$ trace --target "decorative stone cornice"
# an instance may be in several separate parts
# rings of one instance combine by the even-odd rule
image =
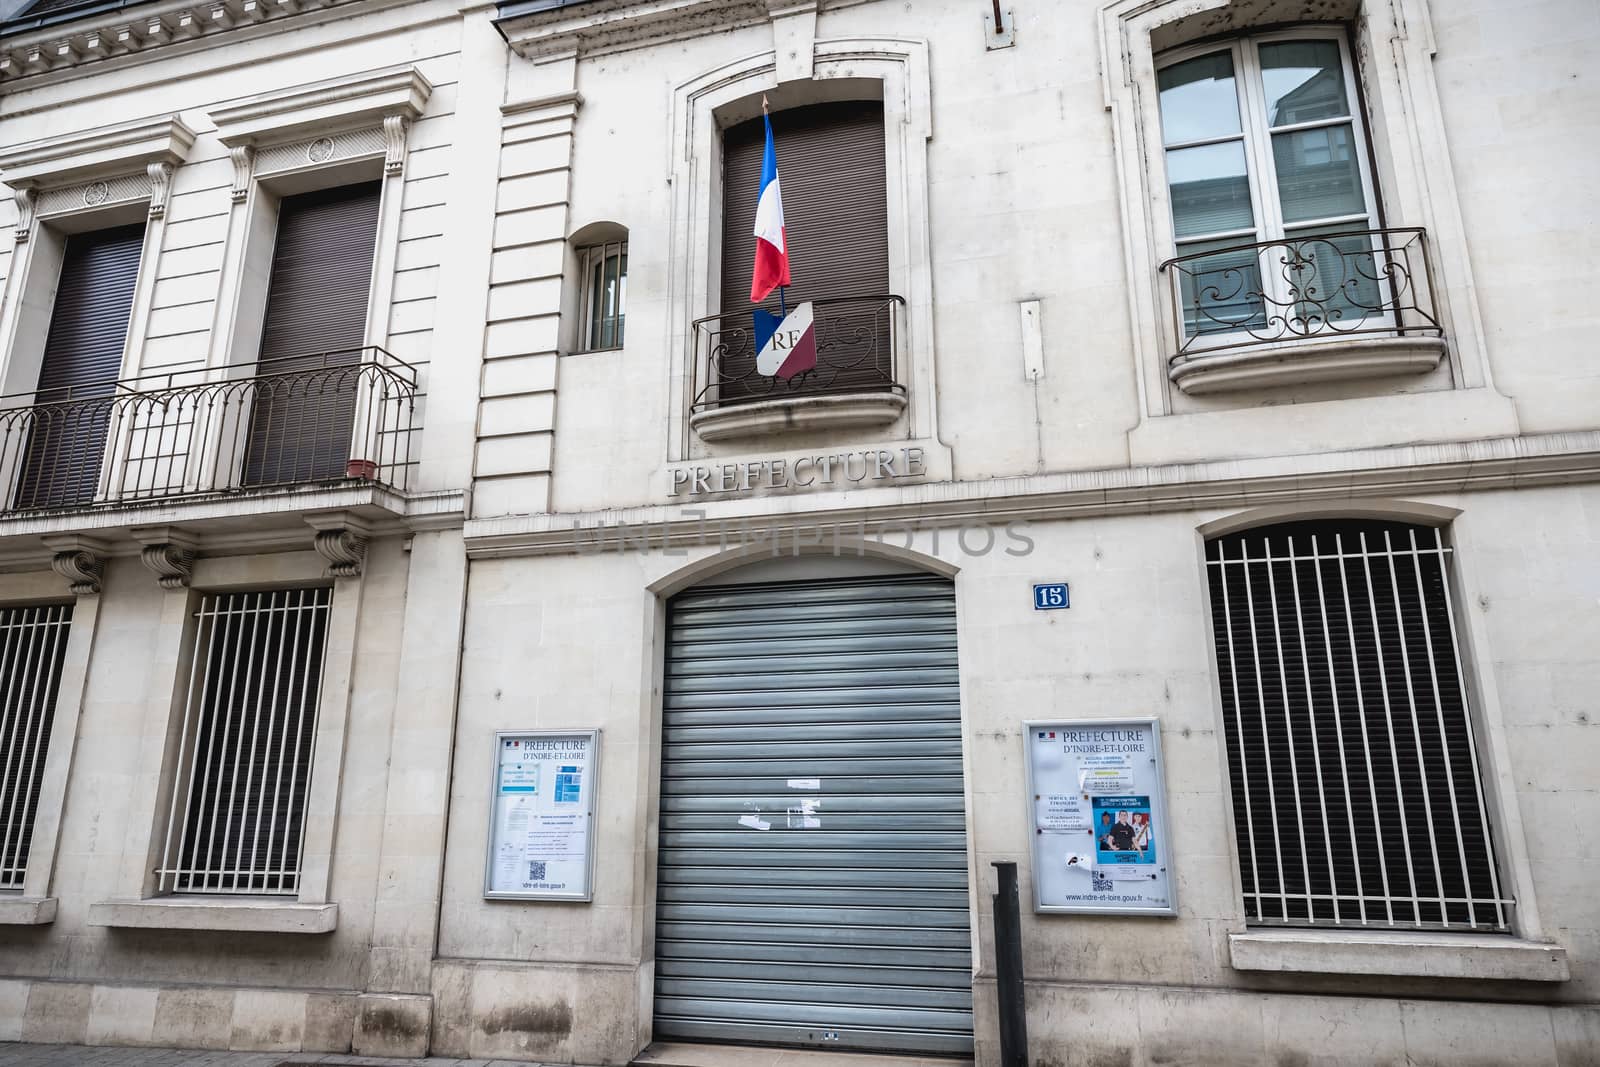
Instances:
[[[231,148],[277,143],[338,131],[382,126],[392,155],[395,134],[399,135],[400,150],[403,154],[405,124],[420,116],[433,87],[414,66],[401,69],[367,73],[276,90],[213,109],[210,114],[222,143]],[[390,124],[389,119],[400,119],[400,124]]]
[[[75,67],[103,59],[129,55],[165,45],[209,37],[231,29],[249,28],[297,14],[347,4],[353,0],[200,0],[165,0],[153,4],[70,17],[30,30],[18,30],[0,45],[0,81]]]
[[[313,548],[329,563],[327,574],[331,577],[355,577],[361,574],[371,533],[370,525],[347,511],[309,513],[304,519],[315,531]]]
[[[550,59],[566,55],[617,50],[706,34],[734,27],[759,23],[771,17],[768,0],[601,0],[579,5],[553,7],[543,0],[502,3],[497,24],[513,49],[528,59]]]
[[[0,148],[0,179],[14,189],[61,185],[143,171],[164,164],[171,167],[184,162],[196,135],[176,114],[90,129]],[[161,200],[165,203],[165,185]]]
[[[100,594],[105,559],[109,547],[105,542],[80,535],[43,537],[44,544],[54,553],[50,566],[55,572],[69,581],[71,591],[76,597]]]
[[[198,542],[191,536],[173,527],[145,527],[131,529],[129,534],[143,545],[140,555],[142,563],[157,576],[157,582],[161,588],[171,590],[188,586],[197,552]]]

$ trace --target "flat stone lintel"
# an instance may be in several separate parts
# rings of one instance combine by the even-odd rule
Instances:
[[[320,934],[334,931],[339,908],[336,903],[303,903],[287,900],[192,898],[166,898],[144,900],[104,901],[91,905],[87,925],[100,927],[298,934]]]
[[[53,922],[57,909],[57,897],[33,897],[0,895],[0,925],[41,925]]]
[[[1561,945],[1528,941],[1508,936],[1456,933],[1289,930],[1259,930],[1229,935],[1232,966],[1237,970],[1335,974],[1350,974],[1554,982],[1567,981],[1572,977],[1566,951]]]

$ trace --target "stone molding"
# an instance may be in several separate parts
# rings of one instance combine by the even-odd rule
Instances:
[[[1328,337],[1259,346],[1207,355],[1204,351],[1172,361],[1168,374],[1173,383],[1186,394],[1201,395],[1321,382],[1426,374],[1437,367],[1448,351],[1443,338],[1400,336]]]
[[[192,930],[281,934],[326,934],[337,927],[338,905],[331,902],[303,903],[290,899],[188,899],[164,897],[140,900],[108,900],[90,904],[87,922],[88,926],[130,929]]]
[[[518,55],[535,60],[552,60],[574,55],[603,54],[715,33],[739,27],[800,16],[814,21],[817,12],[862,4],[868,0],[600,0],[577,6],[554,6],[514,0],[501,6],[504,13],[495,22]]]
[[[157,576],[157,583],[162,589],[170,590],[187,587],[191,579],[194,562],[198,552],[198,539],[171,526],[136,528],[130,531],[131,536],[142,545],[140,556],[142,564]]]
[[[347,511],[311,513],[305,516],[305,521],[315,530],[314,545],[315,551],[328,562],[327,576],[339,578],[357,577],[361,575],[366,552],[372,533],[371,525]]]
[[[87,63],[209,37],[224,31],[257,26],[293,15],[348,4],[352,0],[200,0],[169,0],[128,10],[124,8],[63,19],[60,23],[17,34],[0,47],[0,82],[53,71],[69,70]]]
[[[120,201],[149,198],[151,218],[163,219],[175,168],[186,159],[196,135],[175,113],[164,117],[138,120],[0,148],[0,177],[13,188],[18,210],[15,238],[19,243],[28,239],[36,215],[91,209]]]
[[[212,109],[208,114],[217,127],[217,137],[226,147],[260,146],[369,127],[382,127],[387,119],[396,118],[409,122],[420,116],[432,91],[432,84],[415,67],[375,71],[277,90]],[[386,129],[391,150],[394,140]]]
[[[1398,976],[1507,981],[1564,982],[1571,979],[1568,951],[1561,945],[1512,937],[1455,932],[1278,929],[1257,929],[1229,935],[1230,963],[1236,971]]]
[[[903,393],[882,391],[793,397],[713,408],[691,415],[690,426],[701,439],[708,442],[770,436],[798,432],[882,427],[895,423],[905,411],[907,400]]]
[[[930,482],[882,489],[745,497],[680,504],[657,504],[612,510],[469,520],[463,529],[468,558],[571,554],[618,549],[618,532],[624,525],[653,549],[715,545],[732,531],[751,540],[814,536],[820,527],[837,527],[866,537],[913,528],[949,527],[969,522],[991,524],[1311,503],[1347,506],[1356,501],[1551,485],[1600,483],[1600,430],[1297,456],[1122,468],[964,482]]]
[[[100,594],[105,559],[109,552],[107,543],[98,539],[75,534],[41,538],[45,544],[54,554],[51,561],[52,569],[70,582],[70,590],[76,597]]]
[[[163,163],[175,166],[184,161],[197,135],[176,114],[99,127],[0,148],[0,175],[13,188],[62,185],[142,170],[151,165]]]

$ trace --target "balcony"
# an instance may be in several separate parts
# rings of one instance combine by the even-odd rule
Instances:
[[[707,442],[799,431],[880,426],[895,422],[907,406],[906,389],[897,372],[897,358],[903,333],[904,299],[896,294],[813,300],[817,359],[816,368],[785,380],[759,373],[756,365],[757,349],[750,310],[702,318],[693,323],[695,354],[690,426]]]
[[[418,393],[416,369],[377,347],[202,370],[184,370],[83,388],[0,397],[0,484],[5,490],[5,518],[126,509],[133,505],[188,499],[226,499],[308,487],[375,486],[405,492],[415,465],[412,449]]]
[[[1168,377],[1187,395],[1350,379],[1427,373],[1438,366],[1447,349],[1434,303],[1436,289],[1429,263],[1425,230],[1418,228],[1331,231],[1266,242],[1218,247],[1168,260],[1158,268],[1169,280],[1176,337]]]

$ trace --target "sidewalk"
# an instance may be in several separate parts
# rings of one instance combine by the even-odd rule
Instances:
[[[518,1061],[432,1057],[424,1059],[392,1059],[325,1053],[286,1053],[238,1052],[102,1046],[53,1045],[0,1042],[0,1067],[314,1067],[473,1067],[538,1067],[537,1061]]]

